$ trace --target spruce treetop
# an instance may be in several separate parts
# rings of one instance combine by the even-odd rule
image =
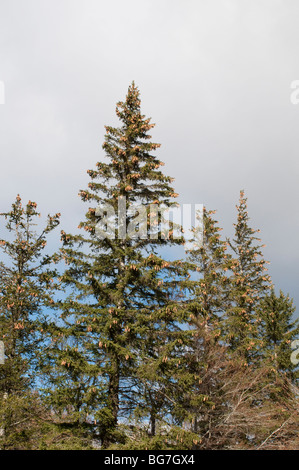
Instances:
[[[261,239],[256,235],[261,231],[250,228],[247,206],[247,198],[245,197],[244,190],[241,189],[239,203],[237,206],[237,221],[234,225],[235,229],[234,239],[228,243],[232,251],[232,256],[228,261],[228,267],[231,273],[230,278],[230,305],[226,313],[226,320],[227,338],[232,350],[237,351],[242,357],[247,359],[255,357],[258,353],[260,345],[260,339],[258,335],[258,326],[261,320],[257,312],[260,301],[268,292],[272,284],[271,278],[267,273],[266,262],[263,257],[262,249],[265,245],[260,245]]]

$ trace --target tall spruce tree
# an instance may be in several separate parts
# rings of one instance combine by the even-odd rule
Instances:
[[[226,308],[228,295],[227,290],[228,283],[227,268],[227,261],[230,257],[227,253],[227,241],[221,240],[220,233],[221,229],[218,225],[217,221],[212,218],[216,211],[208,211],[204,206],[202,215],[198,214],[198,219],[202,218],[202,226],[200,225],[193,230],[192,248],[188,252],[189,267],[192,272],[197,275],[197,279],[192,279],[188,282],[191,293],[191,297],[188,301],[188,307],[193,319],[203,327],[207,329],[212,328],[214,332],[219,332],[221,320]]]
[[[0,339],[4,342],[5,354],[5,362],[0,367],[0,382],[2,425],[3,448],[9,448],[15,445],[14,439],[16,435],[16,424],[30,418],[30,414],[33,408],[30,392],[37,383],[37,377],[41,375],[40,364],[41,349],[45,346],[45,331],[47,327],[47,319],[46,310],[52,307],[54,300],[53,296],[57,287],[55,280],[56,271],[52,264],[57,260],[54,255],[50,256],[43,253],[47,243],[47,236],[59,223],[60,214],[49,216],[46,226],[37,234],[35,229],[36,221],[40,215],[37,211],[37,203],[29,201],[24,207],[19,194],[10,211],[0,215],[6,220],[7,238],[0,240],[0,245],[3,256],[0,265]],[[23,437],[27,434],[23,432]]]
[[[228,296],[227,258],[228,258],[226,241],[222,240],[220,234],[221,229],[214,217],[215,211],[207,210],[204,206],[203,211],[196,214],[197,220],[196,226],[193,230],[193,236],[190,241],[191,247],[187,251],[187,265],[191,276],[184,281],[184,288],[189,291],[189,296],[183,300],[182,305],[188,314],[188,330],[189,336],[185,338],[185,351],[179,359],[174,375],[175,381],[172,381],[168,394],[171,395],[176,404],[173,408],[173,415],[178,425],[189,429],[189,433],[185,433],[185,439],[190,439],[193,446],[200,442],[200,436],[207,432],[209,417],[213,410],[216,381],[212,379],[219,365],[219,355],[222,350],[219,343],[222,330],[222,318],[227,306]]]
[[[230,282],[230,304],[226,312],[225,319],[226,339],[231,350],[238,354],[246,364],[258,356],[261,345],[258,330],[260,319],[257,313],[257,309],[262,298],[267,294],[272,283],[270,277],[267,273],[266,262],[263,257],[262,250],[263,245],[260,244],[261,239],[255,235],[261,230],[252,229],[249,224],[249,218],[247,208],[247,198],[245,198],[244,191],[240,191],[240,198],[237,207],[237,223],[234,224],[235,230],[234,240],[229,241],[229,245],[232,251],[232,259],[228,259],[228,267],[231,271]]]
[[[62,283],[72,290],[72,294],[61,305],[63,325],[57,332],[56,339],[63,334],[64,347],[56,340],[57,367],[70,380],[56,383],[56,396],[76,397],[77,422],[86,422],[88,415],[93,417],[93,434],[99,437],[104,447],[123,440],[117,429],[119,416],[123,416],[136,390],[135,386],[144,364],[151,360],[149,351],[141,346],[151,341],[154,357],[162,367],[171,348],[176,346],[180,331],[177,326],[178,316],[175,307],[174,294],[177,290],[177,281],[184,263],[166,261],[157,248],[182,243],[182,238],[174,238],[172,229],[167,234],[161,230],[161,219],[152,208],[170,208],[175,204],[174,199],[177,195],[171,185],[172,179],[161,172],[162,162],[152,154],[161,145],[151,142],[149,132],[154,126],[150,119],[141,114],[139,91],[133,82],[129,88],[125,101],[117,103],[116,112],[121,124],[119,128],[106,126],[105,140],[103,145],[108,161],[97,163],[95,169],[88,171],[91,181],[86,189],[79,192],[82,201],[91,203],[85,219],[79,226],[87,235],[62,234],[63,245],[61,252],[67,264],[66,270],[62,277]],[[115,215],[115,237],[99,236],[98,228],[103,216]],[[139,213],[146,209],[146,236],[139,227],[130,234],[125,230],[133,226],[138,211],[132,211],[132,204],[139,204]],[[98,208],[104,205],[110,209],[102,213]],[[125,215],[118,213],[121,204],[125,210]],[[159,328],[162,324],[165,335],[161,334]],[[158,223],[152,231],[153,221]]]
[[[262,300],[257,314],[261,317],[260,329],[260,333],[262,340],[262,349],[264,358],[270,360],[272,366],[276,373],[285,372],[290,378],[294,379],[295,375],[296,365],[291,363],[291,356],[292,352],[291,345],[292,341],[298,337],[299,331],[299,321],[294,319],[293,315],[296,310],[292,299],[287,295],[285,295],[281,290],[278,297],[275,293],[274,288],[272,288],[270,293],[265,296]]]

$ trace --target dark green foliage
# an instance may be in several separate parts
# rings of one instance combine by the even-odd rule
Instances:
[[[298,336],[299,332],[298,320],[292,320],[295,310],[292,299],[284,295],[281,290],[278,297],[273,288],[271,292],[262,299],[258,312],[261,319],[260,328],[260,333],[262,340],[262,348],[265,358],[270,360],[276,372],[285,372],[293,378],[296,365],[291,363],[291,355],[292,351],[291,346],[292,341]]]

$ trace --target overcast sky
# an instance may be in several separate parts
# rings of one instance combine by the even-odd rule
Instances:
[[[7,211],[18,192],[24,200],[35,200],[44,216],[49,212],[62,212],[62,228],[69,230],[76,227],[86,207],[76,194],[88,184],[87,170],[104,157],[102,146],[105,125],[116,125],[115,102],[124,99],[129,85],[134,79],[141,92],[142,111],[157,124],[153,132],[154,140],[163,144],[157,156],[166,163],[165,172],[175,178],[175,187],[181,202],[205,204],[209,209],[217,209],[217,216],[225,235],[231,235],[240,189],[245,189],[252,227],[261,229],[265,258],[271,262],[270,273],[277,288],[290,293],[299,309],[299,293],[297,288],[299,273],[299,172],[298,153],[299,105],[290,103],[291,83],[299,78],[299,0],[0,0],[0,79],[5,85],[5,104],[0,106],[0,149],[1,161],[0,184],[0,211]]]

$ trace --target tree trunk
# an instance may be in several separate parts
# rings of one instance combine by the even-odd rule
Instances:
[[[112,415],[112,418],[109,423],[103,431],[102,444],[102,448],[107,448],[114,441],[113,437],[113,433],[117,426],[118,421],[119,401],[119,382],[120,378],[119,369],[119,361],[117,357],[114,357],[111,362],[111,367],[112,369],[110,373],[108,391],[108,406],[110,411]]]
[[[155,412],[152,412],[150,416],[150,434],[152,437],[155,436],[156,432],[156,417]]]

